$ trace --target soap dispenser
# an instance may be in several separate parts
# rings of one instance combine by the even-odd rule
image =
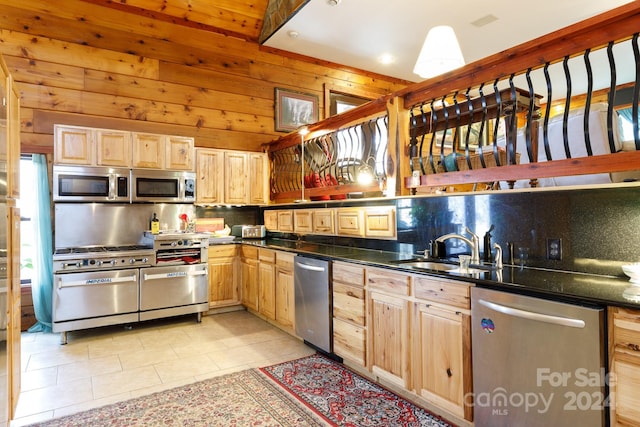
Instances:
[[[483,249],[484,247],[483,260],[484,262],[491,263],[492,261],[492,247],[491,236],[492,238],[491,232],[494,228],[494,225],[492,224],[489,229],[485,234],[484,236]]]

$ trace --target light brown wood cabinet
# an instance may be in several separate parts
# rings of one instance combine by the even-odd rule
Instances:
[[[472,375],[470,317],[470,284],[423,276],[415,276],[413,282],[415,300],[411,328],[415,335],[412,342],[413,378],[416,393],[440,407],[462,418],[472,421],[473,415],[472,407],[464,404],[464,395],[472,391]]]
[[[241,289],[241,302],[248,309],[254,312],[258,312],[259,308],[259,286],[258,267],[259,263],[258,254],[258,248],[247,245],[241,245],[240,250],[240,257],[241,267],[240,271]]]
[[[337,234],[343,236],[364,237],[365,233],[364,218],[364,211],[360,208],[338,208],[336,211],[336,216]]]
[[[386,239],[396,239],[396,227],[395,206],[381,206],[379,207],[341,208],[336,209],[337,234],[345,236]]]
[[[379,268],[369,268],[366,272],[367,320],[367,354],[368,366],[372,373],[381,379],[405,389],[410,389],[410,306],[409,296],[410,288],[410,276]]]
[[[210,308],[220,307],[240,304],[239,280],[240,276],[239,271],[239,261],[237,256],[238,248],[234,243],[229,245],[222,245],[210,246],[208,250],[209,301]]]
[[[248,203],[254,205],[261,205],[268,204],[270,195],[269,194],[269,175],[268,156],[264,153],[249,152],[248,157],[249,172],[248,179],[249,184],[248,199]]]
[[[276,210],[265,210],[264,213],[264,224],[267,231],[277,231],[278,229],[278,211]]]
[[[164,169],[187,171],[195,171],[195,143],[194,138],[190,137],[176,136],[168,135],[165,140],[165,162]]]
[[[333,293],[333,325],[334,353],[362,368],[366,367],[366,315],[364,282],[365,272],[362,266],[338,261],[334,261],[332,271]]]
[[[387,206],[382,207],[370,207],[364,208],[364,233],[365,237],[391,239],[396,238],[396,228],[395,207]]]
[[[54,163],[93,166],[127,167],[192,171],[195,169],[194,146],[194,139],[190,137],[174,136],[116,130],[63,125],[54,125]]]
[[[611,426],[638,426],[640,418],[640,375],[640,311],[616,307],[608,307],[610,375],[609,379]]]
[[[331,235],[335,234],[335,209],[329,208],[319,209],[314,211],[312,221],[312,230],[314,234],[324,234]]]
[[[259,297],[258,312],[270,320],[275,320],[276,302],[275,273],[275,251],[269,249],[259,248],[258,251],[259,256],[258,275]]]
[[[313,232],[313,219],[314,213],[312,209],[297,209],[293,211],[294,223],[294,230],[296,233],[305,234]]]
[[[275,303],[275,321],[290,332],[294,334],[295,328],[295,313],[294,266],[294,260],[295,254],[290,252],[276,251],[276,258],[275,285],[276,290]]]
[[[211,149],[196,149],[196,204],[211,204],[215,205],[224,203],[224,151]]]
[[[137,168],[163,169],[192,171],[195,169],[194,148],[194,139],[189,137],[170,136],[157,134],[132,132],[132,167]]]
[[[96,156],[96,165],[102,166],[127,167],[131,165],[131,132],[102,129],[97,129],[95,132]]]
[[[287,210],[277,210],[277,230],[281,232],[294,232],[294,226],[293,211],[289,209]]]
[[[196,152],[197,191],[196,198],[196,203],[203,204],[263,205],[268,203],[268,169],[267,154],[261,153],[199,148]]]

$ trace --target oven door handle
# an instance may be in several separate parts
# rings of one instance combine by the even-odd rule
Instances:
[[[143,274],[143,278],[145,281],[162,279],[183,277],[192,276],[203,276],[207,274],[207,269],[201,269],[203,270],[187,271],[183,271],[173,272],[154,274],[146,274],[148,273]]]
[[[107,285],[115,283],[137,282],[137,275],[131,275],[133,276],[115,277],[103,277],[90,279],[71,281],[64,281],[62,276],[58,278],[58,287],[59,289],[71,287],[86,286],[92,286],[105,284]]]

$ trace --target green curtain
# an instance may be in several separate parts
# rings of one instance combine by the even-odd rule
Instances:
[[[34,264],[34,278],[32,282],[32,296],[37,323],[30,328],[28,332],[52,332],[52,293],[53,289],[52,242],[51,207],[49,194],[49,186],[46,155],[37,154],[32,157],[36,176],[35,185],[36,214],[33,222],[35,243]]]

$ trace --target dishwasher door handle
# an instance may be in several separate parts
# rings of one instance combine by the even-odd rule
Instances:
[[[478,303],[492,310],[508,315],[521,318],[564,326],[576,328],[584,328],[585,324],[584,320],[563,317],[544,314],[510,307],[487,301],[479,298]]]
[[[318,272],[324,272],[326,268],[322,267],[315,266],[304,264],[302,264],[298,262],[296,262],[296,266],[300,267],[301,269]]]

